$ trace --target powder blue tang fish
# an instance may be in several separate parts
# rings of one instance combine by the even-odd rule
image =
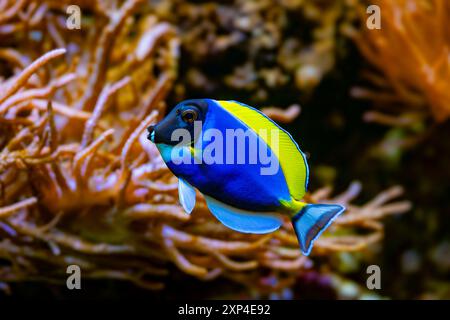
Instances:
[[[202,193],[210,210],[218,220],[227,227],[239,232],[261,234],[276,231],[282,224],[281,215],[287,215],[291,220],[303,254],[308,255],[312,248],[313,243],[335,218],[345,210],[344,206],[332,204],[308,204],[302,201],[306,191],[309,172],[305,157],[289,133],[256,109],[235,101],[218,101],[210,99],[197,99],[181,102],[159,123],[148,128],[148,139],[155,143],[168,167],[179,178],[179,196],[180,202],[186,212],[190,213],[195,206],[196,189]],[[255,155],[255,150],[242,149],[242,144],[236,143],[229,148],[215,149],[218,161],[201,161],[207,152],[212,158],[211,146],[214,141],[218,147],[221,140],[216,136],[221,134],[225,141],[230,128],[232,133],[241,130],[247,134],[245,148],[250,146],[250,141],[257,141],[258,150],[265,150],[266,158],[277,160],[271,163],[279,164],[271,174],[262,174],[263,170],[268,168],[268,162],[261,159],[251,162],[250,158]],[[181,139],[177,132],[188,133],[187,139]],[[206,139],[206,133],[215,132],[214,138]],[[246,161],[236,161],[239,156]],[[220,153],[224,153],[222,159]]]

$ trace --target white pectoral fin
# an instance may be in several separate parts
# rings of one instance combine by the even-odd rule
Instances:
[[[186,213],[190,214],[193,210],[195,206],[196,200],[196,192],[194,188],[189,184],[185,181],[183,179],[179,178],[178,190],[179,194],[179,201]]]
[[[272,232],[278,229],[282,224],[282,219],[276,213],[259,213],[238,209],[220,202],[206,195],[205,197],[207,205],[210,210],[219,221],[227,227],[239,232],[258,234],[263,234]]]

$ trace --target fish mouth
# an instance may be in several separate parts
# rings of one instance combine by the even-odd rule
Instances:
[[[150,133],[147,137],[148,139],[149,140],[151,141],[154,142],[155,132]]]
[[[154,144],[155,135],[154,126],[149,126],[147,129],[148,133],[149,133],[147,137],[147,139],[153,142]]]

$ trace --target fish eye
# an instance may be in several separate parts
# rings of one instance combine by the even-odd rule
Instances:
[[[184,122],[187,123],[193,123],[196,119],[197,121],[198,116],[198,112],[196,110],[190,109],[186,109],[188,110],[183,110],[181,113],[181,117]]]

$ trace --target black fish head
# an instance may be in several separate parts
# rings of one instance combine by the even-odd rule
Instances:
[[[158,144],[159,143],[170,145],[176,145],[180,143],[180,139],[185,139],[185,137],[189,137],[189,141],[182,140],[186,143],[193,144],[200,132],[208,110],[208,103],[207,99],[193,99],[184,101],[175,106],[169,114],[161,121],[155,125],[149,126],[147,130],[149,134],[147,138],[151,141]],[[193,130],[198,128],[199,130]]]

